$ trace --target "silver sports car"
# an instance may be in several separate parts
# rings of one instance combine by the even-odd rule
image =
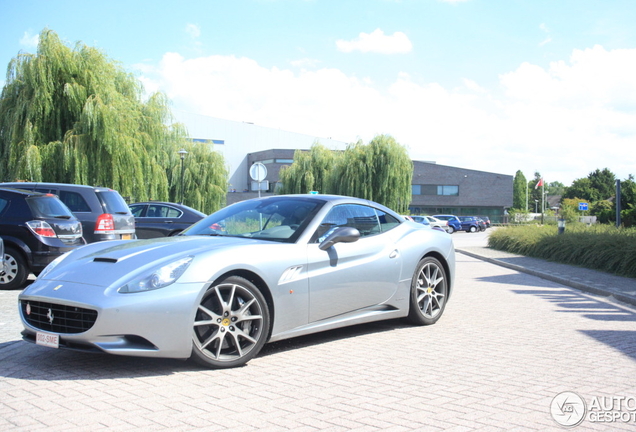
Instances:
[[[123,240],[93,243],[69,252],[51,263],[19,297],[24,339],[44,346],[136,356],[178,358],[191,358],[208,367],[227,368],[244,364],[258,354],[265,343],[355,324],[405,317],[415,325],[433,324],[441,317],[452,291],[455,263],[453,242],[448,234],[405,220],[389,209],[367,200],[337,196],[315,195],[288,195],[243,201],[227,207],[205,218],[178,236],[145,240]]]

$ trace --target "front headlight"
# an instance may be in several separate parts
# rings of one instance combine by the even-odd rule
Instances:
[[[179,277],[183,274],[190,264],[193,259],[193,256],[189,256],[163,266],[155,270],[150,274],[144,275],[136,278],[120,288],[118,291],[121,293],[135,293],[153,290],[165,287],[177,281]]]

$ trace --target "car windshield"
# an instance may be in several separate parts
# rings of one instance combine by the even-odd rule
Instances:
[[[74,217],[71,212],[57,197],[50,195],[43,195],[41,196],[34,196],[26,199],[26,201],[32,212],[34,217],[39,218],[55,218],[70,219]]]
[[[318,210],[324,203],[318,200],[313,200],[300,197],[276,197],[278,198],[259,199],[244,201],[227,207],[205,218],[183,232],[182,235],[190,236],[194,235],[231,236],[263,239],[281,242],[294,242],[310,222]]]

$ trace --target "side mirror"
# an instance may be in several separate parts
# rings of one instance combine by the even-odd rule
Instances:
[[[326,250],[335,244],[340,242],[345,243],[350,243],[354,242],[358,240],[360,236],[360,232],[356,229],[351,227],[339,227],[324,240],[318,247],[322,250]]]

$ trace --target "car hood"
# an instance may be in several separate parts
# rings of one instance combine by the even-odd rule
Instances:
[[[172,237],[129,241],[109,241],[94,243],[80,248],[68,254],[55,268],[43,275],[42,279],[64,282],[71,282],[106,287],[114,284],[121,279],[123,283],[135,275],[156,268],[185,256],[196,256],[213,253],[220,250],[225,251],[232,248],[252,246],[264,241],[258,240],[230,237],[187,236]]]

